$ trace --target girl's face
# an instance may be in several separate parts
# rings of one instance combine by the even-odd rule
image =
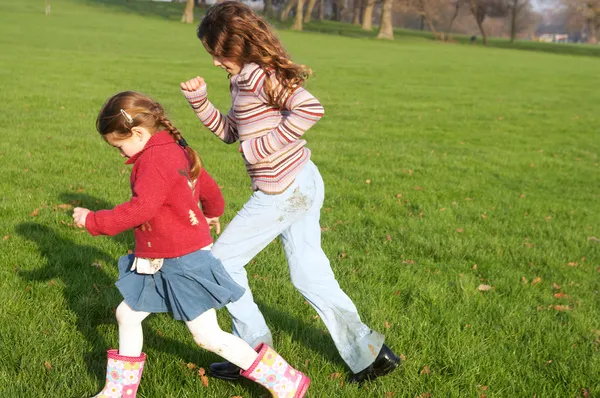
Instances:
[[[124,139],[119,137],[116,133],[112,133],[105,135],[106,141],[112,146],[119,149],[121,157],[126,158],[130,158],[142,150],[152,135],[144,127],[134,127],[132,130],[132,135]]]
[[[213,60],[213,66],[220,67],[225,70],[231,75],[236,75],[240,73],[242,66],[233,60],[228,58],[212,56]]]

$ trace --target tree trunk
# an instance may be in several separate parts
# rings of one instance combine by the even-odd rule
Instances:
[[[487,40],[487,36],[485,31],[483,27],[483,21],[481,21],[478,19],[476,19],[477,24],[480,31],[482,35],[482,40],[484,45],[486,45],[488,44]]]
[[[433,34],[435,38],[439,38],[439,35],[435,27],[430,19],[425,15],[423,15],[423,18],[429,28],[429,29]]]
[[[587,21],[588,39],[587,43],[590,44],[594,45],[598,44],[598,38],[596,26],[595,22],[592,18],[588,18]]]
[[[320,1],[319,8],[319,19],[320,21],[324,21],[325,17],[325,7],[326,5],[325,0],[318,0]]]
[[[272,0],[264,0],[264,5],[263,14],[268,17],[272,16],[273,12],[273,7]]]
[[[297,2],[297,0],[288,0],[281,12],[280,19],[283,23],[284,22],[289,18],[289,13],[294,6]]]
[[[517,24],[518,8],[519,4],[519,0],[513,0],[512,3],[512,9],[511,28],[510,37],[511,43],[515,41],[516,36]]]
[[[378,36],[376,37],[379,39],[388,39],[393,40],[394,36],[392,20],[392,10],[393,0],[383,0],[382,7],[381,18]]]
[[[372,30],[372,22],[373,10],[375,2],[375,0],[365,0],[365,4],[363,13],[362,28],[363,30],[370,31]]]
[[[186,3],[185,7],[181,20],[182,23],[188,23],[190,24],[194,22],[194,0],[187,0]]]
[[[487,45],[487,36],[483,27],[483,23],[485,19],[485,9],[481,7],[477,0],[470,0],[470,10],[475,19],[479,29],[482,35],[482,40],[484,45]]]
[[[353,25],[361,25],[361,12],[362,0],[353,0]]]
[[[304,1],[306,0],[297,0],[296,13],[294,22],[291,28],[293,30],[302,31],[303,19],[303,15]]]
[[[304,18],[304,23],[308,23],[311,21],[312,15],[313,10],[316,4],[317,0],[309,0],[307,7],[305,11]]]
[[[457,0],[455,6],[455,10],[451,20],[447,29],[448,40],[450,40],[452,36],[452,27],[459,13],[460,8],[460,4],[461,4],[460,0]]]

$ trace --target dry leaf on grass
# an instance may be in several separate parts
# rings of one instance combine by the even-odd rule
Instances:
[[[204,387],[208,387],[209,381],[208,377],[206,376],[201,376],[201,380]]]
[[[567,305],[568,306],[562,305],[555,305],[553,308],[554,310],[559,311],[568,311],[572,309],[571,307]]]
[[[493,290],[493,287],[489,285],[485,284],[480,284],[477,288],[477,290],[482,291],[489,291]]]
[[[200,367],[198,370],[198,375],[201,376],[205,376],[206,373],[204,368]],[[189,364],[188,365],[189,367]]]
[[[420,375],[427,374],[425,375],[429,375],[431,374],[431,370],[430,369],[426,364],[419,373]]]
[[[536,277],[536,278],[532,280],[531,285],[534,286],[538,284],[542,281],[542,278],[540,277]]]

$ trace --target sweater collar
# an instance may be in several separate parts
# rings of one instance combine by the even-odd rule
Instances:
[[[170,144],[177,144],[169,132],[165,130],[163,130],[154,134],[148,141],[142,150],[137,153],[128,159],[124,164],[134,164],[139,157],[147,150],[152,147],[165,145]]]

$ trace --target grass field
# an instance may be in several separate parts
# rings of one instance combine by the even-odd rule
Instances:
[[[598,155],[600,148],[600,59],[474,46],[450,45],[404,36],[391,43],[315,33],[280,31],[280,36],[297,61],[309,64],[317,73],[307,86],[325,105],[326,116],[306,135],[328,189],[322,216],[323,244],[342,287],[351,295],[367,325],[386,334],[388,344],[405,357],[403,367],[392,375],[360,387],[341,382],[349,375],[322,323],[291,285],[280,244],[272,244],[248,266],[254,293],[274,333],[276,348],[314,381],[307,397],[600,397],[600,169]],[[132,234],[95,238],[71,226],[71,205],[77,203],[97,210],[129,199],[129,171],[115,150],[102,142],[93,128],[97,112],[107,96],[124,89],[140,90],[161,101],[188,141],[202,154],[206,167],[222,186],[228,206],[222,220],[226,224],[250,195],[249,182],[236,147],[224,145],[200,125],[179,91],[178,82],[200,74],[208,81],[210,98],[223,110],[229,109],[228,82],[222,71],[212,67],[191,27],[152,12],[142,15],[116,0],[107,6],[97,1],[52,0],[52,15],[44,16],[42,1],[0,1],[0,275],[0,396],[5,397],[89,397],[104,383],[105,350],[118,342],[114,312],[121,299],[116,287],[116,259],[133,247]],[[210,379],[207,388],[189,364],[204,367],[219,357],[196,348],[184,324],[166,315],[153,315],[143,324],[148,362],[139,397],[266,397],[267,393],[248,382],[231,383]],[[228,314],[220,311],[222,327],[229,329]]]

